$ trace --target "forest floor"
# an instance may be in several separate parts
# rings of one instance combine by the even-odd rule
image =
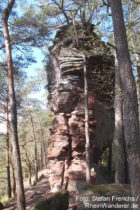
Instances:
[[[40,181],[35,185],[31,187],[30,188],[29,182],[27,179],[24,183],[25,193],[26,203],[27,209],[34,205],[40,198],[43,198],[47,196],[50,190],[50,188],[48,180],[46,176],[44,178],[43,175],[44,175],[46,170],[45,169],[41,171],[39,171],[38,176]],[[9,203],[11,204],[5,205],[7,206],[3,209],[11,210],[15,210],[17,209],[16,198]],[[98,180],[97,178],[95,184],[108,184],[109,182],[109,180],[107,180],[100,175],[98,175]],[[32,183],[36,182],[35,181],[35,176],[32,176]],[[73,200],[72,203],[74,202],[75,203]]]
[[[46,170],[46,169],[42,170],[38,172],[38,177],[39,179],[45,174]],[[24,180],[24,186],[25,190],[29,188],[30,188],[29,182],[28,178],[25,182]],[[32,176],[32,183],[36,182],[35,181],[35,176]]]
[[[28,181],[24,182],[25,190],[26,203],[27,209],[31,206],[41,198],[47,197],[45,196],[48,195],[48,194],[50,190],[49,184],[47,178],[45,177],[43,177],[35,186],[31,187],[29,187]],[[4,209],[11,210],[16,210],[17,208],[16,201],[16,197],[14,200],[10,202],[11,203],[4,208]],[[44,170],[39,172],[39,177],[40,177],[44,174]],[[33,176],[32,181],[36,180],[35,179]]]
[[[85,188],[85,190],[82,189],[82,190],[79,195],[83,197],[86,197],[87,195],[92,197],[93,195],[97,196],[101,196],[104,195],[108,197],[109,196],[115,195],[124,196],[130,196],[130,186],[128,185],[117,185],[113,184],[114,181],[111,176],[108,175],[102,171],[99,170],[98,172],[98,176],[97,177],[94,185],[90,185]],[[40,180],[35,186],[31,187],[29,187],[28,181],[24,182],[25,190],[26,188],[25,193],[27,210],[34,206],[40,199],[48,197],[50,190],[50,188],[48,180],[46,176],[42,176],[45,174],[45,170],[39,172],[39,180]],[[82,201],[79,203],[75,202],[75,194],[71,194],[70,192],[69,205],[69,210],[74,209],[70,207],[76,205],[78,210],[82,210],[85,209]],[[14,200],[9,203],[4,209],[11,210],[17,210],[16,199],[16,197]],[[34,179],[36,178],[32,177],[32,182],[36,180]]]

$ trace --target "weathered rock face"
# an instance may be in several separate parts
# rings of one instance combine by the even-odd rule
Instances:
[[[83,28],[82,32],[79,37],[79,46],[76,48],[72,38],[66,37],[63,41],[59,39],[63,34],[67,34],[67,29],[60,31],[56,37],[56,41],[50,52],[51,54],[51,64],[49,65],[48,74],[49,105],[51,110],[56,114],[56,118],[53,123],[51,131],[50,142],[48,150],[48,157],[49,161],[48,165],[48,169],[52,170],[50,180],[52,187],[56,187],[56,185],[73,190],[77,188],[79,182],[85,182],[85,171],[86,167],[85,160],[85,139],[84,106],[84,89],[83,66],[83,51],[86,56],[87,75],[88,83],[88,97],[89,119],[89,130],[91,145],[91,161],[97,163],[100,156],[105,148],[111,144],[113,135],[113,114],[114,84],[114,59],[111,55],[108,47],[102,42],[99,39],[92,30],[87,30]]]

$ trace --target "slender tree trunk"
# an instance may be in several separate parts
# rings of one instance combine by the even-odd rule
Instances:
[[[128,45],[124,20],[122,8],[121,0],[110,0],[113,22],[114,30],[115,42],[117,50],[117,56],[118,64],[119,68],[118,68],[122,84],[123,91],[124,105],[123,113],[124,131],[126,147],[127,154],[129,167],[132,194],[135,198],[139,197],[138,201],[136,201],[140,208],[140,182],[139,178],[140,174],[140,146],[139,131],[138,108],[137,98],[136,87],[132,69],[128,47]],[[137,209],[139,208],[134,208]]]
[[[37,143],[35,133],[34,123],[33,120],[32,115],[30,112],[30,117],[32,128],[33,135],[34,141],[34,148],[35,162],[35,181],[38,182],[38,156],[37,147]]]
[[[115,183],[120,184],[121,184],[125,183],[126,179],[126,176],[125,171],[126,173],[125,166],[125,149],[124,151],[125,145],[124,129],[123,124],[123,103],[122,88],[120,76],[116,65],[115,82],[115,126],[114,143],[115,161]]]
[[[11,162],[12,176],[12,195],[15,196],[16,192],[16,185],[15,172],[13,162],[11,158]],[[11,154],[12,154],[12,153],[11,152]]]
[[[38,171],[41,169],[42,165],[40,158],[40,155],[37,149],[37,161]]]
[[[29,185],[32,186],[32,178],[31,165],[29,163],[28,167],[28,171],[29,175],[28,174],[29,180]]]
[[[134,52],[133,56],[134,55],[137,68],[137,90],[138,100],[139,116],[139,123],[140,121],[140,54],[139,56],[136,52],[136,44],[134,39],[135,33],[132,29],[131,31],[131,35],[130,33],[131,38],[131,42],[132,48]],[[134,2],[132,0],[130,5],[131,9],[130,16],[130,21],[133,22],[133,8],[132,10]],[[140,9],[139,7],[139,11],[140,13]]]
[[[43,143],[44,155],[44,168],[47,168],[47,145],[44,139]]]
[[[83,57],[83,63],[84,67],[83,65],[84,71],[84,86],[85,102],[85,132],[86,144],[85,148],[86,156],[86,182],[89,183],[90,183],[91,179],[90,178],[90,144],[89,129],[89,118],[88,103],[88,89],[87,74],[86,59],[85,54]]]
[[[137,63],[137,71],[138,75],[137,84],[137,90],[138,100],[139,114],[139,124],[140,122],[140,58],[139,61]]]
[[[40,129],[40,152],[39,157],[40,155],[40,168],[43,169],[44,167],[44,151],[43,146],[44,148],[43,142],[44,138],[43,140],[43,135],[41,126],[39,123]]]
[[[43,166],[44,166],[44,168],[47,168],[47,160],[46,160],[47,154],[46,154],[46,142],[45,143],[44,132],[43,132],[43,129],[41,128],[41,138],[42,138],[42,143],[41,142],[42,150],[43,152],[42,151],[43,155],[42,158],[43,158]],[[41,126],[40,126],[41,127]]]
[[[124,144],[124,151],[125,165],[125,182],[126,184],[130,184],[130,178],[129,167],[127,155],[126,146],[125,141]]]
[[[135,57],[137,69],[137,89],[138,103],[139,117],[139,123],[140,121],[140,56],[139,56],[135,53],[134,55]],[[135,47],[133,44],[134,49],[133,47],[134,51],[135,51]]]
[[[24,151],[25,151],[26,161],[28,169],[29,185],[32,186],[32,178],[31,180],[32,176],[32,167],[31,162],[28,155],[26,148],[27,147],[23,147]]]
[[[81,21],[83,25],[84,25],[84,24],[86,21],[86,1],[87,0],[83,1],[83,10],[81,10],[81,16],[80,14],[81,18]]]
[[[40,168],[43,169],[44,167],[44,157],[43,159],[44,155],[43,148],[43,142],[41,138],[40,145],[40,165],[41,163]]]
[[[79,43],[78,32],[77,31],[75,18],[78,11],[77,9],[74,13],[74,15],[71,9],[72,25],[73,23],[74,34],[75,32],[74,37],[76,42],[76,46],[79,47]]]
[[[6,99],[5,113],[6,125],[6,162],[7,178],[7,194],[9,198],[12,196],[11,182],[10,169],[10,152],[9,137],[9,125],[8,121],[9,123],[8,110],[8,99]]]
[[[7,177],[7,194],[10,199],[12,196],[11,181],[10,168],[10,164],[9,149],[9,135],[7,132],[6,142],[7,146],[6,144],[7,147],[6,152],[6,163]]]
[[[112,172],[112,143],[109,147],[108,161],[108,171],[110,175]]]
[[[25,199],[23,182],[22,171],[20,153],[18,141],[17,128],[17,114],[16,103],[15,92],[14,88],[13,63],[11,49],[9,32],[8,27],[8,19],[11,11],[14,5],[15,1],[16,0],[12,0],[8,3],[7,8],[5,8],[2,14],[2,23],[3,31],[5,42],[5,46],[7,59],[8,75],[8,89],[10,105],[11,121],[11,138],[13,150],[14,159],[16,178],[17,198],[17,205],[19,210],[25,210]]]
[[[75,38],[77,47],[79,47],[79,42],[78,33],[76,27],[75,16],[72,17],[73,26],[75,34]]]

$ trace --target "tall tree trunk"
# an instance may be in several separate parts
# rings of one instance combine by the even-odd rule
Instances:
[[[134,41],[132,40],[133,43],[132,46],[134,50],[134,54],[136,63],[137,71],[137,89],[138,103],[139,117],[139,123],[140,121],[140,55],[136,54],[135,45],[134,46]]]
[[[8,89],[10,105],[11,121],[11,136],[13,151],[15,168],[16,178],[17,198],[17,205],[19,210],[24,210],[25,208],[25,199],[23,182],[22,171],[20,153],[18,141],[17,128],[17,114],[16,103],[15,92],[14,88],[13,63],[11,49],[9,32],[8,25],[8,19],[11,11],[14,5],[15,1],[16,0],[10,0],[6,8],[4,10],[2,14],[2,23],[3,31],[5,42],[5,46],[7,59],[8,77]]]
[[[81,16],[81,21],[83,25],[84,25],[84,24],[86,21],[86,0],[84,0],[83,3],[83,8],[82,8],[80,16]]]
[[[16,185],[15,172],[13,162],[11,157],[11,161],[10,159],[11,163],[12,175],[12,195],[15,196],[16,192]],[[11,154],[12,154],[12,153],[11,152]]]
[[[112,172],[112,143],[109,147],[108,160],[108,171],[110,175]]]
[[[75,15],[73,15],[72,18],[72,20],[74,31],[75,34],[74,34],[76,42],[77,47],[79,47],[79,41],[78,34],[76,26],[75,17]]]
[[[126,179],[125,168],[125,140],[123,122],[123,103],[122,88],[120,76],[117,68],[119,68],[116,65],[115,82],[115,126],[114,143],[115,161],[115,183],[120,184],[118,183],[122,184],[125,183]]]
[[[9,124],[8,109],[8,99],[6,99],[5,113],[6,125],[6,163],[7,179],[7,194],[9,198],[12,196],[11,182],[10,169],[10,152],[9,137]]]
[[[28,169],[28,175],[29,181],[29,185],[32,186],[32,165],[30,160],[25,146],[23,148],[25,152],[26,161]]]
[[[134,37],[135,37],[135,32],[132,30],[131,29],[130,35],[130,39],[133,51],[134,54],[132,55],[136,58],[135,59],[137,70],[137,90],[138,100],[139,116],[139,123],[140,121],[140,55],[139,55],[135,52],[137,51],[136,49],[136,45]],[[130,21],[133,22],[133,17],[134,19],[133,14],[133,8],[132,10],[134,2],[132,0],[130,3],[131,12],[130,13]],[[139,13],[140,11],[140,6],[139,8]]]
[[[138,76],[137,84],[138,92],[137,90],[138,94],[138,98],[139,110],[139,123],[140,121],[140,58],[139,61],[137,64],[137,68]]]
[[[130,178],[129,167],[127,155],[126,146],[125,141],[124,144],[124,151],[125,165],[125,182],[126,184],[130,184]]]
[[[132,194],[136,199],[138,195],[139,197],[139,198],[137,202],[140,208],[140,184],[139,178],[140,172],[140,146],[139,131],[138,108],[137,98],[136,87],[132,69],[128,47],[128,45],[124,20],[122,7],[121,0],[110,0],[113,22],[114,30],[115,42],[117,50],[117,52],[118,68],[122,84],[123,91],[124,105],[123,113],[124,131],[126,147],[127,154],[130,174],[130,177]]]
[[[41,164],[40,162],[41,166],[40,165],[41,169],[44,169],[45,168],[45,164],[44,159],[45,161],[44,155],[45,157],[44,148],[44,142],[42,141],[44,141],[41,137],[41,142],[40,149],[41,153],[40,154],[40,160]]]
[[[138,80],[137,78],[137,90],[138,100],[139,114],[139,124],[140,122],[140,58],[139,61],[137,64]]]
[[[44,168],[47,168],[47,144],[44,138],[43,142],[43,146],[44,154],[43,158],[44,156]]]
[[[35,133],[34,123],[33,120],[32,115],[30,112],[30,117],[32,128],[33,135],[34,141],[34,148],[35,162],[35,181],[38,182],[38,156],[37,147],[37,143]]]
[[[46,150],[46,142],[45,143],[44,132],[43,132],[43,129],[41,128],[41,139],[43,140],[41,142],[43,142],[41,143],[42,149],[43,150],[43,157],[42,158],[43,158],[43,166],[44,168],[47,168],[47,160],[46,160],[47,155],[46,152],[47,150]],[[41,127],[41,126],[40,126]]]
[[[88,89],[87,74],[86,59],[85,55],[83,55],[83,63],[84,67],[83,65],[84,73],[84,87],[85,103],[85,132],[86,144],[85,148],[86,152],[85,150],[86,154],[86,182],[89,183],[90,183],[91,180],[90,175],[90,144],[89,129],[89,118],[88,103]]]
[[[28,173],[29,185],[32,186],[32,169],[31,171],[32,168],[30,164],[28,164]]]

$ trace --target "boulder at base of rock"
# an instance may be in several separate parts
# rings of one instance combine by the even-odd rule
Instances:
[[[68,191],[63,191],[55,193],[54,193],[49,196],[49,197],[45,199],[45,198],[41,200],[37,203],[33,209],[34,210],[67,210],[69,205],[69,195]]]

